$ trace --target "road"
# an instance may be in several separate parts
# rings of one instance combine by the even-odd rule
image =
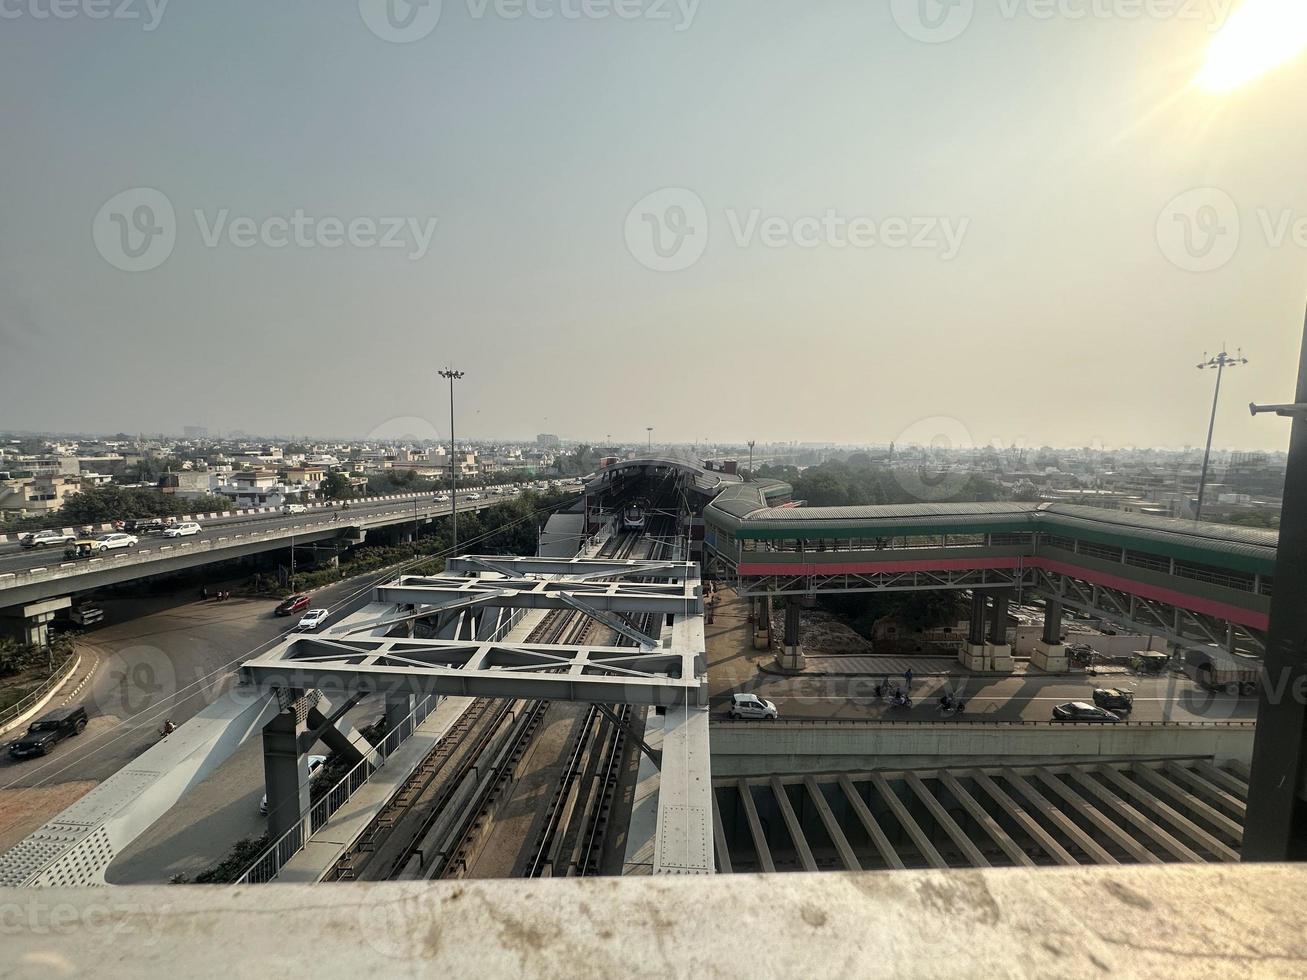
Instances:
[[[108,626],[87,634],[84,654],[100,657],[92,679],[76,700],[86,705],[90,719],[84,734],[58,744],[47,758],[16,762],[4,754],[0,761],[0,851],[12,845],[150,747],[158,737],[158,728],[167,717],[180,725],[231,684],[238,664],[283,638],[297,619],[274,616],[275,600],[259,599],[197,602],[189,589],[185,596],[105,601]],[[368,602],[373,583],[393,576],[391,571],[341,582],[314,592],[314,605],[332,609],[332,623]],[[256,752],[251,787],[261,785],[261,759]]]
[[[874,688],[883,676],[782,676],[759,669],[775,659],[771,652],[752,649],[751,628],[743,619],[744,603],[727,598],[715,611],[714,622],[706,627],[710,696],[714,717],[724,719],[732,693],[752,693],[776,702],[781,719],[916,720],[955,720],[941,717],[936,700],[946,689],[965,698],[968,707],[959,719],[1050,722],[1053,705],[1074,700],[1091,701],[1094,687],[1120,687],[1134,692],[1135,704],[1129,722],[1190,721],[1255,721],[1257,698],[1211,694],[1181,675],[1147,678],[1127,673],[1051,675],[1036,672],[1006,676],[976,676],[959,668],[948,676],[923,676],[919,667],[911,686],[912,708],[894,708],[874,696]],[[901,672],[890,676],[891,683],[904,684]]]
[[[302,514],[290,515],[274,512],[263,514],[240,515],[203,521],[201,533],[186,538],[168,539],[159,534],[141,537],[140,548],[155,549],[161,544],[183,545],[189,542],[209,541],[235,533],[285,530],[288,534],[295,528],[321,522],[330,512],[329,508],[313,508]],[[409,500],[371,502],[351,501],[348,510],[339,511],[342,528],[357,520],[393,517],[393,524],[401,524],[404,519],[426,520],[446,515],[451,511],[448,503],[436,504],[433,495],[425,494]],[[17,543],[0,544],[0,574],[21,572],[29,569],[55,566],[66,560],[59,546],[36,549],[24,549]],[[514,493],[475,501],[460,499],[458,509],[460,513],[480,509],[513,499],[521,494]],[[107,552],[106,557],[125,553],[121,550]]]

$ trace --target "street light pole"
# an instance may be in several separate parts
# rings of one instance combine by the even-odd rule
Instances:
[[[449,381],[450,400],[451,456],[451,513],[452,545],[451,554],[457,557],[457,478],[456,447],[454,428],[454,382],[464,377],[466,372],[454,370],[448,366],[443,370],[439,371],[439,375]]]
[[[646,427],[648,436],[647,450],[651,455],[651,443],[653,427],[651,425]]]
[[[753,456],[755,440],[748,440],[749,454],[749,465],[748,469],[749,479],[752,480],[753,474]]]
[[[1194,520],[1199,521],[1201,517],[1213,435],[1223,372],[1226,367],[1235,367],[1248,363],[1248,359],[1243,357],[1240,348],[1233,357],[1223,350],[1209,359],[1204,351],[1204,360],[1196,366],[1200,370],[1216,368],[1217,376],[1200,478]]]

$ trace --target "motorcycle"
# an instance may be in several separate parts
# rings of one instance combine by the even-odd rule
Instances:
[[[897,692],[889,697],[889,705],[892,707],[903,707],[910,708],[913,702],[910,696],[902,693]]]
[[[965,701],[959,698],[951,698],[946,696],[940,698],[938,709],[941,715],[947,716],[960,715],[965,709]]]

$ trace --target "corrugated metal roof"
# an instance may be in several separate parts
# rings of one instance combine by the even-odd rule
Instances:
[[[1108,540],[1128,548],[1137,542],[1145,552],[1151,543],[1162,553],[1201,561],[1205,554],[1235,556],[1257,563],[1240,567],[1267,572],[1272,569],[1278,543],[1277,531],[1142,515],[1078,505],[1007,502],[959,503],[925,503],[828,507],[767,507],[762,493],[754,483],[724,490],[709,507],[734,519],[727,522],[737,529],[755,529],[763,538],[787,531],[799,532],[805,536],[857,530],[886,531],[923,528],[922,533],[953,528],[1033,530]]]

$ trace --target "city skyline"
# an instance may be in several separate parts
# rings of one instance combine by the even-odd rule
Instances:
[[[1237,19],[1118,15],[1109,3],[1089,21],[987,3],[943,34],[902,19],[907,6],[835,0],[819,19],[796,20],[783,5],[662,5],[672,18],[503,18],[496,9],[449,4],[423,37],[392,37],[354,5],[309,11],[257,4],[168,5],[158,20],[11,18],[0,41],[0,78],[26,95],[7,109],[0,263],[1,426],[149,430],[171,418],[226,419],[231,428],[365,433],[410,416],[447,432],[439,366],[467,371],[458,391],[459,430],[482,437],[519,428],[584,434],[603,405],[603,430],[640,434],[658,405],[656,438],[691,444],[709,428],[745,439],[766,419],[776,439],[901,440],[925,419],[955,419],[975,443],[1184,445],[1203,441],[1212,383],[1193,366],[1226,343],[1252,360],[1225,381],[1216,445],[1284,449],[1288,426],[1248,416],[1242,405],[1289,398],[1303,315],[1307,204],[1299,166],[1307,141],[1295,113],[1307,63],[1279,52],[1267,65],[1217,58],[1213,38],[1238,41]],[[631,399],[633,383],[651,386],[650,400]]]

